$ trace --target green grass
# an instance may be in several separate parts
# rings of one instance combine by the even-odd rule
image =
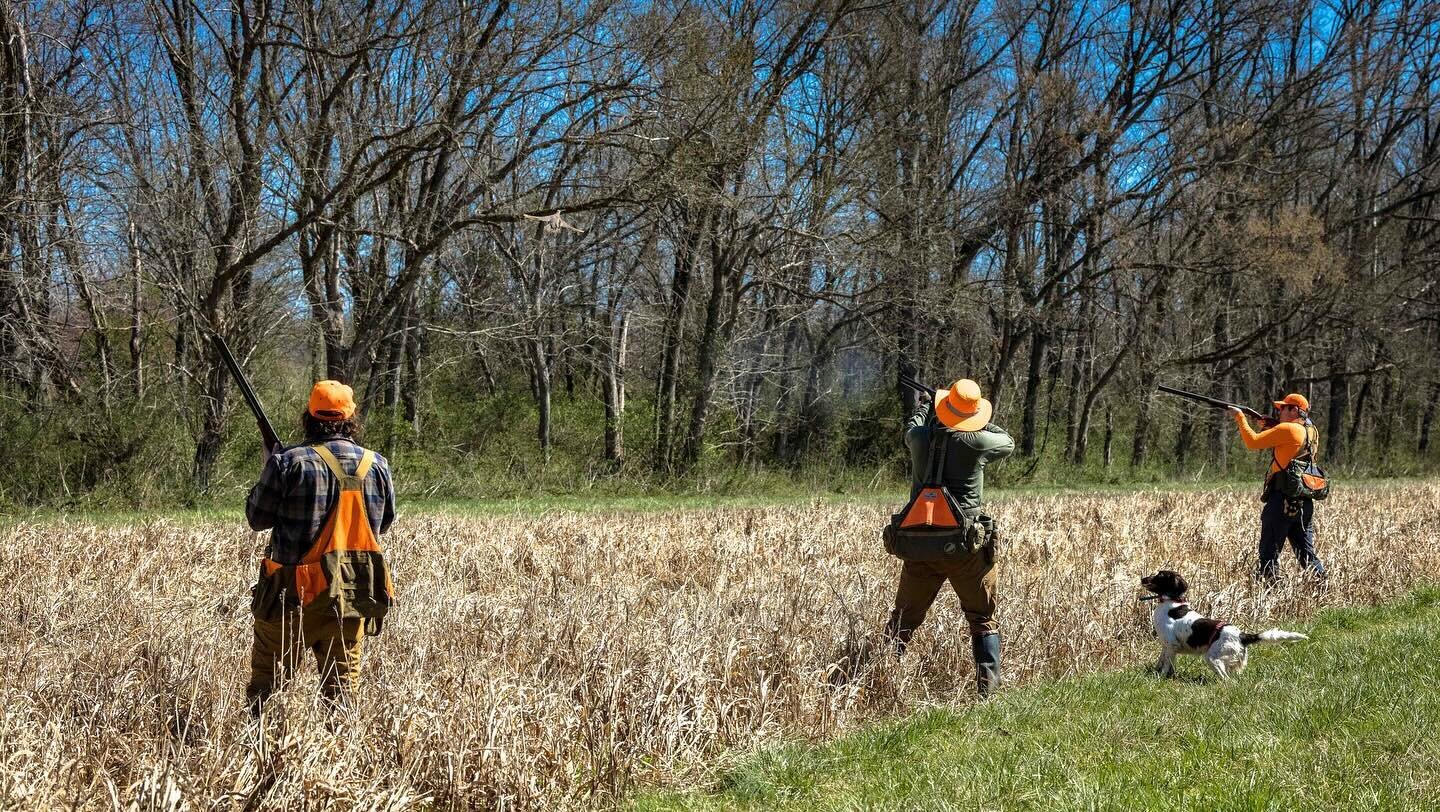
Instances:
[[[930,710],[899,722],[879,725],[825,746],[791,745],[750,757],[707,790],[642,796],[633,802],[635,810],[724,809],[1189,810],[1434,809],[1440,796],[1440,777],[1434,768],[1440,749],[1433,732],[1440,722],[1440,588],[1430,588],[1387,608],[1326,611],[1308,629],[1310,643],[1254,648],[1249,669],[1237,679],[1219,684],[1197,658],[1182,659],[1177,680],[1165,681],[1141,668],[1011,690],[984,704]]]
[[[830,504],[878,503],[891,504],[904,497],[898,490],[838,494],[823,492],[812,494],[794,493],[743,495],[681,494],[594,496],[573,494],[543,495],[520,498],[462,499],[424,497],[398,498],[399,517],[436,515],[453,516],[538,515],[551,511],[600,512],[629,512],[694,510],[722,507],[758,507],[806,503],[817,500]],[[146,511],[122,510],[40,508],[0,513],[0,527],[7,522],[24,521],[51,523],[65,520],[109,526],[121,526],[160,518],[185,523],[212,521],[244,521],[243,498],[230,507],[176,508]]]
[[[623,494],[568,493],[505,498],[461,498],[401,495],[398,499],[401,516],[449,515],[454,516],[537,515],[556,510],[584,512],[641,511],[665,511],[727,507],[758,507],[821,502],[832,504],[887,504],[899,508],[906,496],[900,485],[870,489],[814,490],[792,489],[762,489],[753,493],[677,493],[663,492]],[[109,526],[123,526],[158,519],[187,523],[214,521],[243,522],[243,494],[237,493],[232,500],[191,508],[176,507],[146,510],[87,507],[68,509],[53,507],[7,509],[0,505],[0,526],[18,521],[51,523],[63,520]],[[1134,483],[1065,485],[1029,483],[1009,486],[986,485],[986,503],[1003,506],[1007,499],[1016,497],[1071,494],[1108,495],[1155,491],[1171,492],[1257,490],[1256,481],[1174,481],[1159,483]],[[1414,483],[1428,478],[1352,478],[1342,481],[1345,488],[1367,489]]]

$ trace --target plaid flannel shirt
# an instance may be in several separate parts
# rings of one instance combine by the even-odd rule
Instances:
[[[319,455],[307,445],[299,445],[269,456],[258,482],[252,488],[246,501],[246,517],[253,531],[272,529],[269,558],[282,565],[298,564],[314,543],[339,495],[339,484]],[[395,504],[390,470],[384,457],[377,453],[373,465],[364,482],[366,512],[373,531],[378,535],[387,531],[395,516]],[[345,437],[320,438],[346,471],[354,472],[365,450]]]

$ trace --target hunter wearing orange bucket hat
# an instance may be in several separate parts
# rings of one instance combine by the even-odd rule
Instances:
[[[907,419],[904,440],[910,459],[911,499],[900,515],[902,527],[918,527],[906,518],[923,516],[925,525],[943,526],[947,515],[951,526],[967,527],[966,542],[935,556],[886,547],[902,561],[893,609],[884,630],[897,652],[903,652],[930,609],[944,584],[949,583],[958,596],[970,632],[978,695],[987,696],[1001,685],[1001,636],[997,617],[998,573],[996,555],[1000,538],[996,520],[984,512],[983,492],[985,467],[1012,454],[1015,441],[1000,427],[990,423],[993,408],[973,379],[961,378],[948,388],[936,390],[933,405],[924,403]],[[902,366],[900,384],[905,387],[909,373]]]
[[[964,432],[980,430],[988,424],[993,411],[992,403],[983,397],[978,383],[970,379],[959,379],[948,389],[940,389],[935,392],[935,417],[950,430]]]

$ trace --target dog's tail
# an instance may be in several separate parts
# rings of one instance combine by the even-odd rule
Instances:
[[[1259,643],[1284,643],[1304,641],[1309,639],[1307,635],[1279,629],[1272,629],[1257,633],[1245,633],[1241,635],[1241,645],[1248,646]]]

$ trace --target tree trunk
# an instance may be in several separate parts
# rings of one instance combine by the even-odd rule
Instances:
[[[625,369],[629,327],[628,312],[615,321],[613,308],[609,315],[611,327],[604,362],[603,392],[605,429],[604,434],[604,459],[612,470],[619,470],[623,464],[625,451],[624,444],[623,423],[625,407]]]
[[[1395,422],[1397,409],[1395,396],[1394,375],[1393,370],[1388,370],[1383,373],[1380,388],[1377,423],[1376,442],[1379,451],[1383,454],[1389,454],[1393,440],[1393,427]]]
[[[1087,394],[1077,423],[1074,453],[1072,460],[1076,465],[1083,465],[1088,445],[1089,428],[1094,408],[1099,396],[1114,377],[1124,360],[1135,345],[1138,336],[1131,334],[1120,348],[1114,358],[1096,381]],[[1110,421],[1107,411],[1107,432]]]
[[[192,465],[192,477],[196,496],[210,493],[215,468],[223,442],[227,419],[226,401],[230,384],[230,375],[211,342],[206,342],[202,353],[203,365],[202,421]]]
[[[1440,398],[1440,380],[1431,384],[1429,388],[1429,396],[1426,400],[1420,423],[1417,444],[1417,451],[1423,456],[1428,449],[1432,424],[1436,411],[1436,405]]]
[[[1020,228],[1013,224],[1006,229],[1005,252],[1002,261],[1002,277],[1000,311],[1000,346],[996,364],[991,376],[989,397],[996,412],[1000,411],[1002,402],[1005,396],[1004,387],[1006,375],[1024,335],[1024,330],[1020,329],[1017,319],[1012,316],[1011,309],[1015,286],[1013,280],[1018,278],[1018,265],[1020,261]]]
[[[800,318],[791,319],[786,331],[779,370],[779,396],[776,406],[776,412],[778,427],[774,435],[772,454],[776,460],[788,464],[794,460],[792,441],[793,427],[787,423],[791,420],[791,403],[795,396],[795,387],[793,383],[793,368],[801,339]]]
[[[435,303],[433,297],[423,324],[418,312],[412,314],[408,328],[409,336],[404,361],[404,384],[401,391],[404,420],[409,426],[412,439],[418,441],[422,431],[422,413],[419,405],[423,382],[422,375],[424,358],[429,345],[429,334],[426,329],[426,324],[433,323]]]
[[[685,319],[698,253],[704,237],[705,224],[702,217],[687,206],[681,209],[684,223],[684,234],[678,246],[674,260],[674,272],[663,328],[660,363],[658,368],[656,392],[656,441],[653,464],[654,470],[663,473],[670,473],[673,454],[674,415],[677,396],[680,360],[685,329]]]
[[[1066,430],[1067,455],[1079,464],[1083,459],[1088,438],[1080,436],[1088,431],[1088,415],[1082,416],[1076,405],[1082,393],[1088,389],[1093,352],[1093,324],[1094,296],[1088,284],[1081,293],[1081,305],[1079,315],[1078,334],[1069,379],[1066,414],[1067,423]],[[1092,400],[1087,397],[1086,401],[1087,407]]]
[[[1209,437],[1211,450],[1211,459],[1215,462],[1217,471],[1222,473],[1228,470],[1228,460],[1231,441],[1228,415],[1219,413],[1208,416]],[[1231,326],[1228,308],[1234,291],[1234,274],[1226,273],[1221,276],[1219,295],[1219,310],[1215,318],[1213,339],[1215,348],[1227,346],[1230,341]],[[1215,361],[1212,370],[1217,398],[1233,401],[1233,381],[1226,360]]]
[[[1155,388],[1157,381],[1157,372],[1148,368],[1141,372],[1140,385],[1130,460],[1130,467],[1139,468],[1144,465],[1148,451],[1148,444],[1151,427]]]
[[[137,232],[133,220],[128,220],[127,225],[127,242],[130,255],[130,317],[129,346],[134,390],[137,400],[143,398],[145,390],[143,364],[142,301],[142,265]]]
[[[487,397],[495,397],[498,390],[497,383],[493,375],[485,355],[483,349],[477,348],[474,353],[473,357],[481,375],[481,379],[484,383]]]
[[[401,402],[404,380],[404,372],[408,356],[411,351],[410,343],[411,321],[413,317],[414,301],[413,293],[407,297],[397,320],[397,334],[393,340],[392,347],[384,372],[388,377],[385,389],[385,410],[388,420],[386,442],[386,456],[393,459],[397,454],[399,429],[401,417]]]
[[[1351,449],[1355,448],[1358,436],[1366,411],[1366,407],[1371,395],[1373,387],[1373,375],[1366,375],[1359,393],[1356,399],[1354,413],[1351,420],[1347,440],[1347,444]]]
[[[49,217],[49,224],[53,235],[58,235],[60,254],[70,274],[90,322],[100,381],[100,398],[102,411],[107,414],[111,411],[112,393],[114,377],[107,321],[89,281],[79,250],[82,236],[71,220],[69,206],[57,182],[52,190],[54,201]]]
[[[1103,461],[1104,467],[1107,471],[1113,466],[1113,445],[1114,431],[1113,410],[1107,407],[1105,415],[1105,425],[1103,445]]]
[[[1192,410],[1186,409],[1182,411],[1180,426],[1176,438],[1174,457],[1177,473],[1184,473],[1187,468],[1188,453],[1192,443],[1194,431],[1194,419]]]
[[[738,286],[731,282],[739,277],[740,269],[733,269],[717,254],[711,261],[711,289],[706,308],[706,319],[698,351],[696,389],[688,429],[681,453],[682,469],[688,469],[700,460],[710,403],[713,399],[722,347],[727,343]]]
[[[1042,380],[1042,374],[1049,337],[1048,332],[1037,324],[1032,330],[1031,345],[1023,403],[1021,438],[1021,453],[1027,457],[1035,455],[1038,404]]]
[[[834,351],[827,338],[812,352],[810,362],[807,366],[805,390],[799,411],[799,425],[798,451],[803,455],[809,454],[822,444],[832,421],[832,404],[822,395],[827,387],[827,376],[834,359]]]
[[[320,330],[324,347],[326,378],[353,383],[352,355],[344,337],[345,318],[344,302],[340,287],[338,246],[332,226],[318,226],[301,232],[299,255],[303,284],[312,318]]]
[[[542,457],[542,462],[548,465],[551,455],[551,378],[549,364],[543,341],[532,338],[525,341],[532,375],[532,390],[538,411],[537,438]]]
[[[1333,358],[1329,381],[1326,438],[1329,442],[1327,457],[1333,462],[1339,462],[1345,459],[1347,451],[1344,422],[1348,404],[1348,382],[1343,375],[1345,363],[1345,358]]]

